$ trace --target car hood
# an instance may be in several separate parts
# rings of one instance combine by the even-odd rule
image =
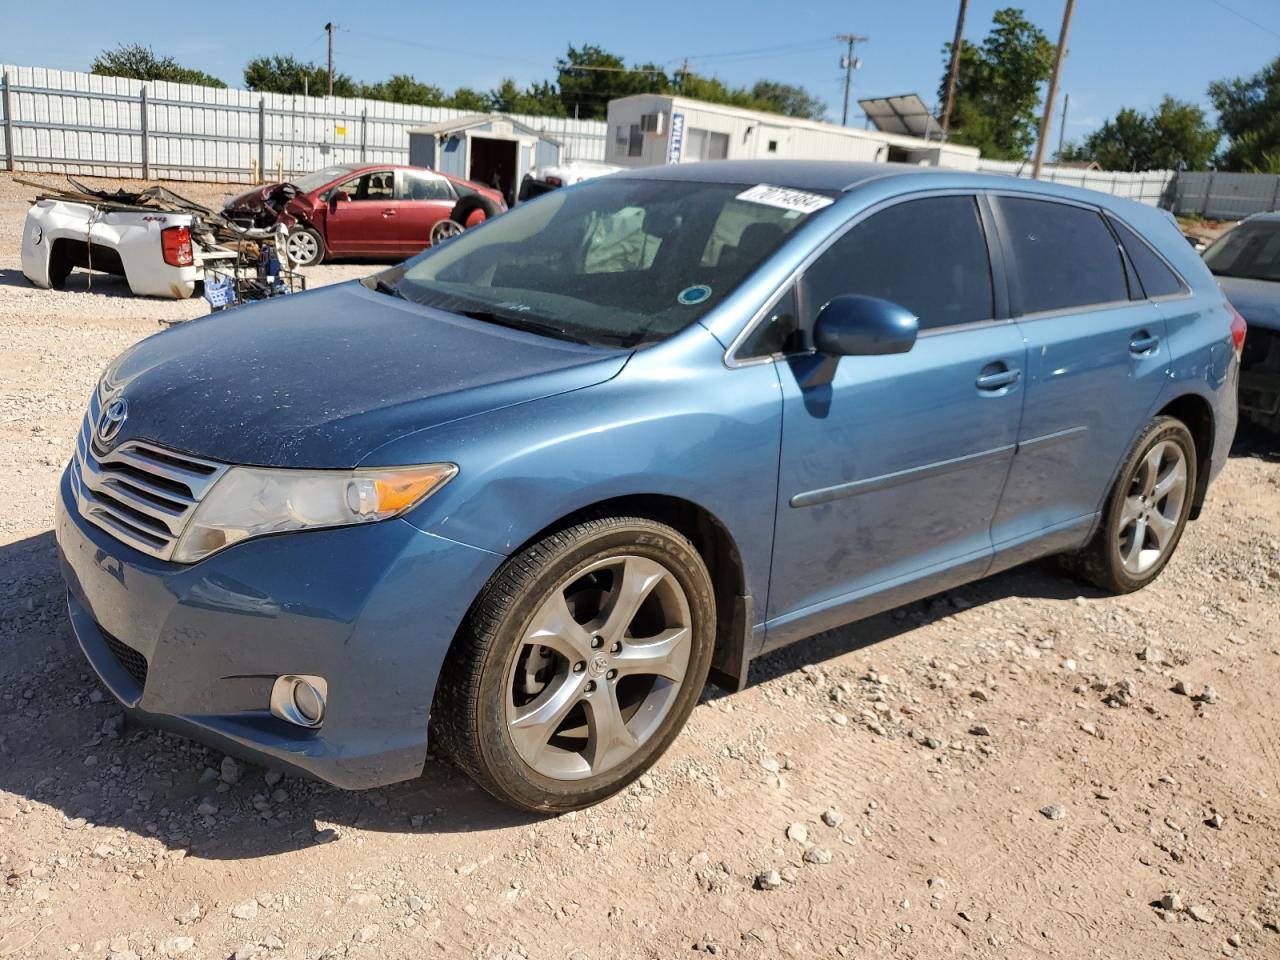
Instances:
[[[352,468],[379,446],[415,431],[504,407],[589,386],[617,375],[629,352],[565,342],[451,314],[371,291],[356,281],[215,314],[184,324],[140,342],[111,364],[103,380],[104,395],[127,400],[127,416],[114,443],[140,438],[194,455],[230,463],[285,467]]]
[[[1249,325],[1280,331],[1280,282],[1230,277],[1217,277],[1228,300],[1245,319]]]

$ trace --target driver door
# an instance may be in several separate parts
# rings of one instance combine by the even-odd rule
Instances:
[[[338,255],[369,256],[387,256],[397,260],[400,240],[396,235],[398,210],[394,189],[395,170],[369,172],[340,184],[328,192],[326,223],[326,242],[331,253]],[[338,193],[346,193],[349,199],[338,199]]]
[[[809,330],[821,307],[838,294],[863,294],[894,301],[919,316],[920,335],[909,353],[881,356],[822,358],[808,353],[778,364],[784,403],[774,555],[768,604],[768,649],[847,621],[858,602],[928,578],[939,589],[983,574],[992,557],[991,529],[1015,447],[1022,410],[1025,349],[1018,326],[1004,319],[993,285],[983,212],[974,195],[943,195],[894,201],[854,225],[805,271],[796,290],[801,327]],[[822,362],[835,365],[826,382],[811,375]]]

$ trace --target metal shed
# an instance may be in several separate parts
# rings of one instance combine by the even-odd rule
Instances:
[[[974,170],[980,153],[977,148],[877,130],[865,130],[671,96],[644,94],[612,100],[608,107],[609,138],[604,160],[629,166],[642,166],[713,159],[758,159],[762,158],[819,159],[880,162],[895,161]]]
[[[474,114],[413,128],[409,132],[409,161],[411,165],[422,166],[487,185],[498,185],[511,203],[521,180],[531,167],[560,163],[564,152],[561,143],[542,132],[508,116],[497,114]]]

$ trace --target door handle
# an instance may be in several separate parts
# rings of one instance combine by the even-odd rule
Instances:
[[[382,211],[383,217],[390,217],[396,215],[396,210],[393,208],[387,208]]]
[[[1160,340],[1159,336],[1151,335],[1148,331],[1144,330],[1133,335],[1129,345],[1130,352],[1136,355],[1142,355],[1152,352],[1159,344]]]
[[[1002,364],[997,364],[987,368],[990,372],[985,372],[978,376],[975,383],[979,390],[988,391],[995,391],[1014,384],[1020,379],[1021,373],[1020,369],[1011,369]]]

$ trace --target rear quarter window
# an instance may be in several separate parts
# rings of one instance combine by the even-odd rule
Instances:
[[[1116,240],[1099,213],[1088,208],[1046,200],[1000,197],[997,201],[1004,227],[1005,241],[1011,253],[1013,275],[1020,297],[1020,313],[1029,314],[1089,306],[1129,300],[1129,292],[1123,263]]]
[[[1186,292],[1188,288],[1186,284],[1152,248],[1149,244],[1123,222],[1113,217],[1108,217],[1125,251],[1136,272],[1147,297],[1171,296]]]

